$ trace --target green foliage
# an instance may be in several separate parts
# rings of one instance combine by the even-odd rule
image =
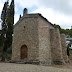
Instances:
[[[9,8],[9,14],[8,21],[8,25],[7,38],[8,41],[6,42],[8,43],[8,47],[10,47],[12,43],[12,38],[13,30],[14,18],[14,0],[12,0]]]
[[[8,47],[9,49],[12,44],[12,37],[13,31],[14,17],[14,0],[12,0],[10,5],[9,7],[9,3],[8,0],[6,1],[8,2],[5,2],[2,12],[1,16],[2,24],[2,28],[0,40],[2,37],[2,46],[3,48],[2,53],[3,57],[2,55],[2,60],[5,61],[5,58]]]
[[[72,37],[72,29],[70,29],[69,32],[70,37]]]
[[[72,37],[72,29],[63,29],[58,25],[54,24],[55,29],[56,28],[59,28],[60,32],[60,33],[64,33],[66,35],[70,35],[68,36]]]
[[[72,29],[66,29],[65,32],[65,34],[70,36],[71,38],[72,36]]]
[[[65,33],[65,29],[60,29],[61,34],[62,33]]]
[[[54,24],[55,29],[56,28],[59,28],[60,31],[61,27],[58,25]]]
[[[12,55],[8,53],[7,52],[6,58],[10,60]]]
[[[70,35],[68,36],[72,37],[72,29],[63,29],[58,25],[54,24],[55,29],[56,28],[59,28],[60,32],[60,33],[64,33],[66,35]],[[72,50],[69,49],[70,46],[71,48],[72,40],[70,40],[70,44],[68,44],[67,49],[67,55],[70,56],[68,55],[72,54]]]
[[[70,54],[72,54],[72,50],[69,50]]]
[[[4,36],[0,35],[0,49],[3,45],[3,37]]]

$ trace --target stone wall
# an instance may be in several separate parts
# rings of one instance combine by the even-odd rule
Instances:
[[[61,34],[61,39],[62,51],[64,61],[67,63],[68,61],[67,51],[66,42],[65,34]]]
[[[54,28],[52,26],[48,26],[50,25],[44,20],[45,19],[39,18],[39,25],[38,30],[39,34],[38,32],[39,36],[39,56],[40,64],[43,65],[50,65],[51,63],[51,55],[50,42],[50,28]]]
[[[20,54],[21,49],[20,51],[22,45],[27,45],[28,49],[28,58],[29,60],[33,60],[37,59],[39,55],[38,50],[39,52],[39,45],[38,32],[38,23],[37,18],[32,17],[34,18],[23,17],[25,18],[18,24],[18,22],[14,29],[14,35],[13,39],[12,52],[12,60],[20,60],[20,56],[21,52]]]
[[[21,47],[22,45],[26,45],[28,49],[28,56],[27,60],[29,61],[33,61],[37,60],[39,61],[41,65],[45,65],[58,64],[63,64],[68,61],[67,59],[66,50],[65,35],[63,34],[60,35],[59,29],[58,28],[54,28],[52,24],[45,19],[39,14],[27,14],[27,10],[26,12],[22,18],[21,17],[15,26],[14,31],[14,33],[12,47],[12,60],[21,61]]]
[[[54,29],[54,27],[47,21],[43,18],[39,16],[38,19],[39,25],[37,26],[42,27],[46,27],[50,29]]]
[[[56,53],[55,48],[55,34],[54,29],[50,29],[50,42],[51,54],[52,61],[51,62],[53,65],[53,61],[55,57],[55,51]]]
[[[51,52],[52,54],[51,53],[52,59],[52,63],[55,64],[61,64],[65,63],[63,59],[62,50],[61,42],[60,33],[58,28],[53,29],[55,30],[50,30],[50,35],[51,39],[50,37],[51,44],[50,42],[51,46]]]

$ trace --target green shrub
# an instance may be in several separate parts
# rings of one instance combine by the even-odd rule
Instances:
[[[69,50],[70,54],[72,54],[72,50]]]
[[[11,57],[12,55],[8,53],[6,56],[7,59],[11,59]]]

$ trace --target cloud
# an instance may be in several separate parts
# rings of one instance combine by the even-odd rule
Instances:
[[[69,7],[72,8],[72,0],[69,0],[68,3]]]
[[[38,9],[30,13],[41,13],[46,19],[47,17],[47,21],[48,19],[51,23],[55,24],[59,24],[61,27],[67,29],[65,28],[69,28],[70,30],[72,23],[72,15],[67,15],[63,13],[58,12],[50,8],[44,8],[46,9],[41,8],[43,9]]]
[[[35,13],[36,11],[36,13],[39,12],[40,13],[51,22],[54,23],[58,24],[63,28],[70,28],[70,27],[72,24],[72,0],[15,0],[15,24],[19,18],[20,13],[22,16],[23,10],[24,8],[28,8],[29,12]],[[4,2],[7,0],[0,0],[0,14],[2,9]],[[10,0],[9,0],[10,2],[12,1]]]
[[[0,15],[2,10],[3,7],[3,3],[0,3]]]
[[[33,5],[37,5],[38,3],[38,1],[36,0],[20,0],[22,1],[18,0],[15,0],[15,4],[17,4],[21,7],[23,8],[26,7],[32,7]]]
[[[1,28],[1,13],[3,8],[3,4],[4,5],[2,1],[0,0],[0,30]]]
[[[24,8],[24,7],[28,7],[37,6],[39,8],[51,8],[55,10],[57,10],[63,12],[67,14],[71,14],[72,12],[72,7],[71,9],[72,5],[72,1],[70,0],[20,0],[22,1],[18,0],[15,0],[15,4],[16,4],[21,7]]]
[[[0,0],[0,30],[1,28],[1,14],[4,4],[7,0]],[[9,0],[9,4],[11,1],[12,0]]]
[[[16,14],[14,18],[14,24],[16,24],[16,23],[19,19],[19,14]]]
[[[4,4],[7,0],[0,0],[0,14],[1,14]],[[11,2],[11,0],[9,0],[9,3]],[[1,16],[1,15],[0,16]]]
[[[68,14],[72,14],[72,5],[69,4],[72,4],[72,1],[70,0],[39,0],[38,5],[39,3],[40,8],[43,7],[47,8],[51,8],[57,11],[64,12],[62,13]]]
[[[20,0],[22,1],[18,0],[15,0],[15,4],[19,6],[17,7],[21,7],[22,9],[26,7],[30,10],[30,8],[34,7],[32,6],[36,7],[34,6],[39,7],[33,11],[32,9],[32,13],[36,13],[34,12],[38,13],[39,12],[40,13],[51,22],[54,23],[58,24],[63,28],[70,28],[72,24],[72,19],[71,21],[72,17],[72,0]],[[22,13],[22,12],[21,11],[21,13]]]
[[[0,31],[1,29],[1,18],[0,20]]]

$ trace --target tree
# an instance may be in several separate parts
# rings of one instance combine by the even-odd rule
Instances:
[[[0,32],[0,50],[2,51],[3,39],[3,37],[1,33],[1,29]]]
[[[65,29],[60,29],[60,33],[65,33]]]
[[[12,0],[10,5],[9,9],[8,13],[9,11],[8,15],[9,13],[8,18],[8,24],[7,22],[8,26],[7,37],[8,42],[7,40],[8,44],[8,46],[9,48],[12,44],[12,38],[13,30],[14,18],[14,0]]]
[[[2,57],[2,61],[5,61],[5,57],[7,48],[6,40],[7,32],[7,23],[8,11],[8,5],[9,7],[8,2],[9,1],[5,2],[2,12],[1,16],[2,24],[2,31],[3,43],[3,50]]]
[[[13,31],[14,17],[14,0],[12,0],[10,5],[9,7],[9,2],[7,2],[9,1],[5,2],[2,12],[1,16],[2,24],[2,30],[3,44],[3,50],[2,57],[2,61],[5,61],[5,57],[6,57],[7,50],[12,44],[12,37]]]
[[[60,31],[61,27],[58,25],[54,24],[55,29],[56,28],[59,28]]]
[[[70,29],[69,32],[70,37],[72,37],[72,29]]]

